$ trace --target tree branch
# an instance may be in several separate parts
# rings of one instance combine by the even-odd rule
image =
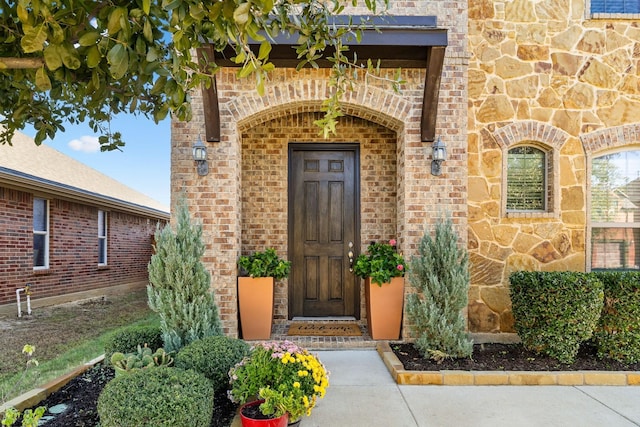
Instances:
[[[35,69],[40,67],[44,65],[44,58],[21,58],[13,57],[11,58],[0,58],[0,69]]]

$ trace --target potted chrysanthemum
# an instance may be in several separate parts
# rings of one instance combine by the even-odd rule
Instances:
[[[249,355],[229,371],[231,388],[228,395],[232,401],[241,405],[241,417],[245,427],[243,410],[249,407],[259,405],[261,415],[276,417],[286,416],[290,425],[297,422],[305,415],[310,415],[318,399],[323,397],[329,384],[327,370],[317,357],[306,350],[289,341],[256,343]]]
[[[365,280],[365,292],[367,307],[367,321],[369,333],[373,339],[380,340],[398,339],[400,335],[404,298],[404,275],[406,271],[406,265],[403,257],[397,250],[397,241],[393,239],[387,243],[379,242],[372,242],[365,253],[359,255],[354,264],[354,273]]]

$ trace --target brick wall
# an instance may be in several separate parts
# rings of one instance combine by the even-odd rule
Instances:
[[[49,198],[50,232],[49,239],[49,269],[33,271],[33,196],[29,193],[0,187],[0,305],[15,302],[15,290],[30,282],[33,286],[33,299],[95,289],[113,285],[147,280],[147,267],[152,251],[152,239],[158,223],[154,220],[115,211],[106,210],[108,214],[108,262],[106,266],[98,266],[97,214],[98,208],[58,199]]]
[[[430,175],[431,144],[420,141],[420,123],[426,69],[403,69],[402,78],[406,81],[398,94],[385,82],[374,78],[362,79],[341,99],[345,116],[336,136],[326,140],[319,138],[311,123],[321,110],[322,103],[330,94],[328,70],[303,69],[299,73],[292,69],[276,69],[269,77],[264,96],[257,95],[254,79],[238,79],[234,69],[222,69],[217,75],[217,91],[220,109],[221,141],[207,144],[210,173],[204,177],[197,176],[190,149],[199,136],[204,134],[204,114],[201,93],[192,93],[193,119],[188,123],[172,122],[172,200],[186,195],[192,215],[203,223],[203,234],[207,248],[204,261],[212,275],[212,285],[221,312],[225,333],[237,335],[237,259],[243,253],[251,251],[258,242],[273,242],[281,254],[286,254],[287,234],[282,228],[286,221],[286,188],[282,170],[278,171],[269,194],[276,202],[279,210],[270,212],[269,221],[281,221],[276,229],[268,229],[250,215],[266,207],[248,206],[248,199],[241,200],[245,191],[255,191],[247,183],[249,167],[265,167],[267,160],[252,159],[248,156],[265,156],[280,165],[286,165],[285,141],[294,141],[349,142],[354,137],[366,147],[369,135],[382,134],[390,147],[380,152],[372,146],[361,153],[361,207],[363,248],[370,239],[397,237],[402,251],[408,258],[415,252],[418,241],[439,213],[450,212],[464,243],[467,235],[467,87],[467,2],[423,0],[419,1],[392,1],[390,15],[436,15],[439,27],[448,29],[449,44],[446,50],[439,97],[436,133],[447,145],[449,156],[439,177]],[[394,174],[395,205],[384,214],[385,221],[372,222],[370,216],[378,181],[388,174]],[[277,320],[286,317],[286,300],[279,298],[276,310]],[[280,145],[280,151],[269,152],[264,146],[264,139]],[[394,164],[390,170],[375,169],[382,163]],[[367,11],[350,9],[344,13],[363,14]],[[280,295],[287,294],[281,283]],[[263,150],[247,154],[248,150]]]
[[[370,241],[387,240],[396,237],[397,180],[396,159],[396,134],[382,126],[354,117],[340,118],[339,134],[326,140],[318,135],[318,131],[313,122],[321,117],[321,113],[299,113],[268,121],[244,131],[242,135],[242,254],[248,254],[269,247],[276,248],[280,255],[286,258],[288,233],[287,200],[288,159],[287,158],[288,142],[333,143],[356,142],[360,144],[361,201],[361,248],[365,249]],[[278,323],[287,320],[288,294],[286,279],[276,287],[274,320]],[[365,312],[363,295],[361,295],[361,313]]]

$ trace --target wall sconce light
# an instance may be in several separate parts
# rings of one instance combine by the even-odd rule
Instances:
[[[208,173],[207,151],[206,147],[203,143],[199,134],[197,141],[193,146],[193,158],[196,163],[198,175],[203,176],[207,175]]]
[[[442,171],[442,162],[446,160],[447,154],[445,144],[441,140],[439,136],[438,138],[432,147],[432,158],[431,171],[432,175],[437,176],[441,175]]]

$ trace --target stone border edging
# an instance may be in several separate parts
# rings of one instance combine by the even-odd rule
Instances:
[[[79,367],[53,380],[38,388],[33,389],[18,396],[0,406],[0,414],[3,414],[9,407],[13,407],[21,411],[25,409],[30,408],[37,405],[49,396],[61,388],[75,378],[104,360],[104,354],[85,363]]]
[[[376,349],[387,367],[396,383],[402,385],[451,385],[455,386],[468,385],[548,385],[571,386],[596,385],[601,386],[609,385],[622,386],[628,385],[633,386],[640,385],[640,372],[636,371],[460,371],[452,370],[430,371],[414,371],[406,370],[391,348],[389,342],[379,342]]]

